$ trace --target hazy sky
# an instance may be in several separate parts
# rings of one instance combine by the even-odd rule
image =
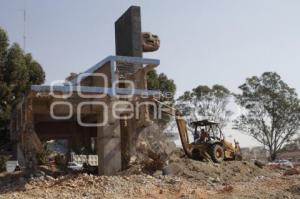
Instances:
[[[150,31],[159,35],[161,40],[161,47],[158,52],[144,54],[144,57],[158,58],[162,61],[157,71],[166,73],[170,78],[174,79],[180,93],[201,84],[212,85],[217,83],[224,85],[232,91],[237,92],[237,87],[243,83],[246,77],[254,75],[259,75],[265,71],[276,71],[292,87],[296,88],[299,94],[300,88],[299,68],[300,64],[300,1],[296,0],[205,0],[149,0],[141,1],[109,0],[47,0],[26,0],[27,20],[26,28],[27,44],[26,51],[31,52],[36,60],[42,64],[46,73],[47,83],[59,79],[63,79],[71,72],[81,72],[107,56],[114,54],[114,21],[131,5],[139,5],[142,9],[142,31]],[[23,18],[24,0],[0,0],[0,26],[7,30],[11,42],[17,42],[23,45]],[[254,141],[240,135],[243,145],[254,145]]]

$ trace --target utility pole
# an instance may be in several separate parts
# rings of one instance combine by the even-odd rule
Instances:
[[[24,4],[23,17],[23,24],[24,22],[23,26],[24,24],[23,31],[23,49],[25,53],[26,51],[26,0],[24,0]]]

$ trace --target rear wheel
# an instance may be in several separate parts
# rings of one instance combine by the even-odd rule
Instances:
[[[224,159],[224,150],[222,146],[218,144],[214,144],[210,146],[209,151],[209,155],[210,155],[212,160],[217,163],[219,163],[223,161]]]

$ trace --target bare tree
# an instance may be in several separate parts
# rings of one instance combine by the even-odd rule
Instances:
[[[247,79],[245,83],[238,88],[243,92],[243,93],[235,95],[237,104],[244,108],[244,109],[238,119],[234,121],[234,127],[251,136],[266,147],[269,151],[271,160],[276,159],[277,152],[296,134],[300,126],[300,108],[298,96],[294,89],[289,87],[286,83],[282,81],[280,76],[276,73],[270,72],[264,72],[261,77],[254,76]]]

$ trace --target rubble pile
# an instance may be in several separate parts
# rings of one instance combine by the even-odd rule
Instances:
[[[0,197],[9,198],[106,198],[248,198],[255,195],[258,198],[293,198],[294,195],[300,195],[299,189],[300,177],[297,169],[284,170],[272,169],[264,165],[255,162],[239,161],[225,161],[219,164],[211,162],[203,162],[190,159],[186,157],[182,149],[179,148],[162,133],[157,126],[151,126],[144,129],[139,135],[137,145],[137,151],[136,156],[132,158],[130,166],[127,170],[119,172],[116,176],[101,176],[91,175],[83,173],[79,174],[66,174],[56,175],[52,172],[47,172],[47,168],[42,167],[39,172],[32,176],[26,177],[20,172],[11,175],[9,174],[0,177]]]
[[[300,177],[296,175],[284,177],[277,176],[273,174],[268,177],[254,177],[245,181],[236,181],[232,179],[226,183],[219,182],[218,178],[212,178],[207,180],[206,184],[203,184],[204,180],[198,180],[190,176],[160,175],[156,177],[145,174],[121,176],[97,176],[85,174],[67,175],[54,178],[45,174],[35,177],[26,178],[19,174],[3,180],[3,174],[0,175],[0,198],[55,198],[67,199],[68,198],[160,198],[244,198],[253,198],[250,196],[255,196],[258,198],[288,198],[292,199],[300,195],[299,189]],[[219,168],[225,167],[229,165],[224,165]]]
[[[173,176],[177,176],[206,185],[207,183],[214,184],[214,183],[221,184],[226,184],[235,181],[248,181],[249,179],[270,177],[275,172],[271,172],[269,168],[259,166],[255,163],[244,161],[226,161],[219,164],[211,162],[203,162],[190,159],[186,157],[182,149],[176,147],[176,145],[161,131],[157,125],[154,125],[143,129],[139,135],[137,145],[137,154],[134,162],[130,165],[129,169],[120,173],[121,175],[140,174],[146,173],[158,177],[162,175]]]
[[[136,175],[119,177],[121,176],[96,176],[85,174],[81,174],[76,176],[66,176],[55,179],[40,179],[32,181],[26,185],[26,189],[31,189],[37,187],[43,187],[46,189],[52,187],[56,190],[55,193],[49,193],[49,195],[57,194],[54,198],[59,198],[61,193],[65,190],[73,190],[68,192],[63,195],[63,198],[84,197],[90,198],[91,197],[104,198],[108,198],[112,195],[129,196],[136,196],[140,195],[143,190],[144,194],[148,192],[150,193],[155,187],[156,180],[150,176],[138,176]],[[141,184],[148,184],[142,189],[140,190]],[[47,197],[47,191],[45,191],[45,197]]]
[[[174,142],[169,139],[160,129],[158,125],[153,125],[143,129],[139,134],[137,141],[136,151],[137,151],[136,155],[133,159],[135,160],[130,163],[137,165],[143,165],[143,171],[149,174],[153,174],[157,170],[161,169],[167,164],[169,159],[176,150],[176,146]]]
[[[183,182],[178,177],[173,177],[155,178],[149,175],[112,176],[97,176],[85,174],[80,174],[76,175],[68,175],[55,178],[46,175],[42,175],[38,177],[30,178],[19,177],[19,178],[4,184],[0,188],[0,196],[7,198],[113,198],[139,198],[150,197],[150,198],[159,196],[164,197],[168,197],[169,195],[180,194]],[[191,188],[183,190],[186,191],[192,192]]]

